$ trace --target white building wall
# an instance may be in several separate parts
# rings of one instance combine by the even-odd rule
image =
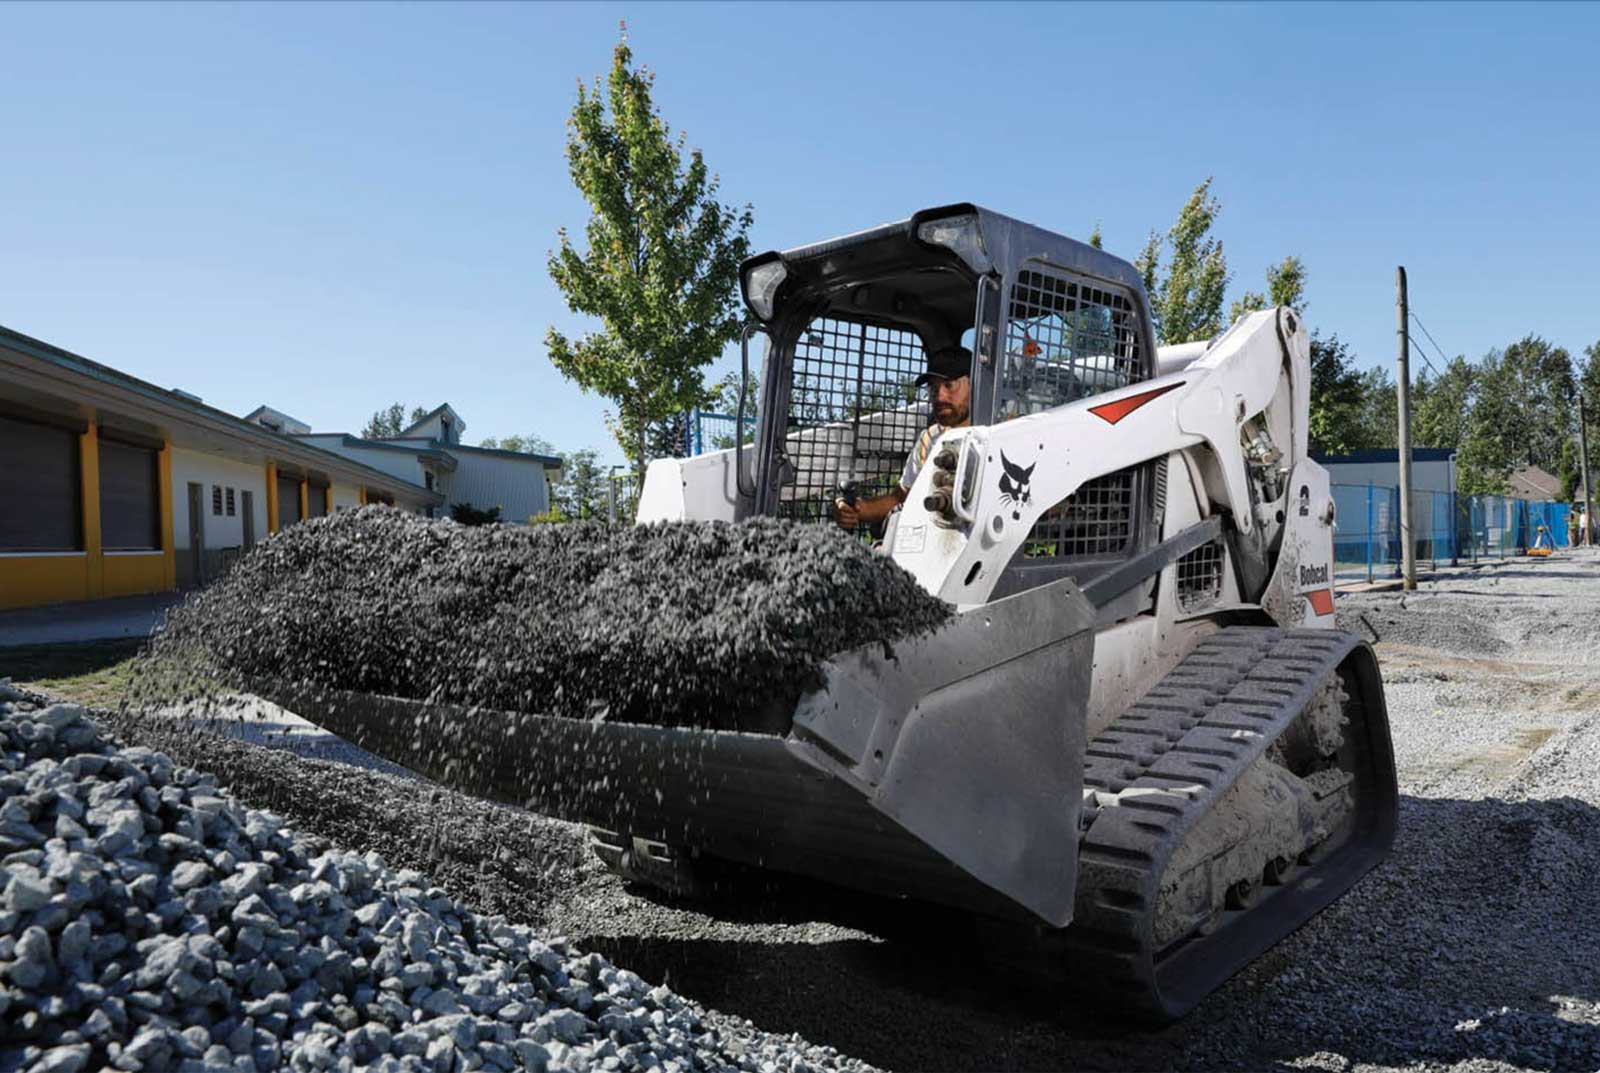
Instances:
[[[360,490],[358,486],[334,482],[331,487],[333,507],[335,512],[346,509],[357,509],[361,505]]]
[[[381,472],[419,486],[424,484],[420,460],[415,452],[398,448],[352,446],[344,444],[340,435],[335,434],[326,436],[316,435],[301,437],[305,442],[366,465]]]
[[[259,542],[268,536],[265,468],[217,456],[179,448],[172,448],[172,482],[174,545],[180,551],[190,548],[189,482],[202,484],[202,501],[204,546],[209,550],[243,546],[243,490],[252,492],[255,539]],[[224,512],[220,517],[212,513],[212,486],[224,487]],[[231,517],[226,514],[226,490],[229,486],[235,490],[235,514]]]
[[[1371,484],[1383,487],[1397,487],[1399,483],[1399,468],[1397,462],[1345,463],[1323,463],[1330,475],[1330,482],[1334,484],[1362,485]],[[1452,463],[1448,461],[1414,461],[1412,468],[1412,490],[1447,493],[1455,489],[1452,471]]]
[[[448,500],[440,515],[448,515],[448,505],[465,502],[478,509],[500,507],[502,521],[522,523],[548,509],[547,485],[543,465],[532,458],[524,459],[454,449],[449,452],[458,461],[455,472],[443,476],[441,489]]]

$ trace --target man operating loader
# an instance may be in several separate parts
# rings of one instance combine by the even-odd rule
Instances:
[[[906,460],[898,486],[883,495],[851,503],[841,498],[835,501],[835,522],[845,530],[854,530],[861,524],[876,528],[903,502],[938,437],[947,429],[967,426],[970,422],[970,384],[971,352],[964,346],[948,346],[929,354],[927,371],[918,377],[916,383],[930,385],[934,422],[921,433]]]

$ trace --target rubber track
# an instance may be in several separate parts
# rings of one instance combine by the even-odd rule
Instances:
[[[1204,641],[1137,703],[1092,740],[1087,747],[1084,789],[1121,794],[1119,801],[1096,809],[1086,800],[1092,819],[1082,839],[1074,924],[1059,934],[1073,978],[1095,991],[1095,997],[1141,1017],[1174,1018],[1341,893],[1384,855],[1392,835],[1393,792],[1383,787],[1382,761],[1390,756],[1381,692],[1367,726],[1350,729],[1364,743],[1379,731],[1371,808],[1392,814],[1357,826],[1371,829],[1367,841],[1303,869],[1254,909],[1228,917],[1256,917],[1246,929],[1223,927],[1158,962],[1153,936],[1159,883],[1173,853],[1193,827],[1308,704],[1325,681],[1361,642],[1353,635],[1332,631],[1230,626]],[[1294,888],[1314,874],[1322,881],[1296,894]]]

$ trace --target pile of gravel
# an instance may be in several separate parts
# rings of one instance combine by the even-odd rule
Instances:
[[[377,506],[299,524],[260,545],[220,582],[172,614],[153,651],[174,667],[199,668],[218,685],[246,687],[272,678],[315,686],[578,718],[695,726],[748,727],[778,698],[792,699],[820,682],[820,664],[830,656],[862,645],[893,642],[935,628],[948,617],[949,607],[923,591],[908,572],[830,527],[758,519],[742,523],[681,523],[612,529],[596,524],[462,527]]]
[[[45,705],[0,684],[0,1069],[60,1073],[89,1069],[146,1070],[376,1069],[422,1071],[604,1069],[798,1069],[838,1065],[834,1052],[756,1033],[730,1037],[709,1024],[698,1007],[560,939],[543,940],[528,928],[466,909],[417,871],[391,869],[379,854],[338,851],[288,828],[274,814],[245,809],[208,776],[145,747],[116,748],[73,705]]]

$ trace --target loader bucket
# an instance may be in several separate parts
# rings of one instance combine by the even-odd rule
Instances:
[[[1066,925],[1071,918],[1076,877],[1087,696],[1093,655],[1093,611],[1072,581],[1060,581],[963,612],[930,636],[846,652],[825,664],[825,686],[800,698],[787,735],[599,722],[459,707],[283,684],[257,689],[263,696],[377,755],[463,792],[728,860],[868,890]]]

